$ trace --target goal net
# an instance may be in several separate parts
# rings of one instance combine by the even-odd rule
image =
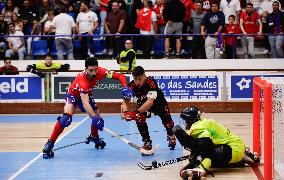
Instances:
[[[253,81],[253,151],[257,153],[260,157],[260,158],[264,163],[264,179],[284,179],[284,108],[284,77],[256,77]]]

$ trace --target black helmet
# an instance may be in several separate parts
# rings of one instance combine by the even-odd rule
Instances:
[[[180,117],[181,118],[185,121],[187,127],[185,128],[189,129],[191,126],[191,125],[200,120],[200,112],[198,108],[194,106],[190,106],[192,107],[189,107],[185,109],[181,112]]]

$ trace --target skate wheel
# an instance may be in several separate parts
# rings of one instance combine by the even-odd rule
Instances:
[[[84,144],[89,144],[91,142],[88,140],[84,142],[86,143]]]
[[[51,152],[49,156],[50,156],[50,158],[54,157],[54,152]]]
[[[97,149],[99,149],[100,146],[96,144],[95,147]]]
[[[48,154],[43,154],[43,158],[45,159],[49,159],[49,158]]]

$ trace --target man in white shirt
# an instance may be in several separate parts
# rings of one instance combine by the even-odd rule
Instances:
[[[228,24],[228,19],[230,15],[234,15],[236,17],[236,21],[234,22],[239,22],[239,14],[241,9],[240,5],[240,1],[238,0],[221,0],[220,5],[220,10],[224,13],[225,17],[225,23]]]
[[[83,35],[81,36],[80,37],[80,43],[81,41],[83,59],[85,59],[87,56],[94,57],[94,49],[93,38],[93,34],[95,30],[98,26],[98,19],[97,14],[89,10],[89,4],[86,3],[88,2],[81,2],[80,11],[81,11],[78,15],[76,21],[77,25],[79,28],[79,34]]]
[[[9,49],[6,52],[6,57],[12,57],[10,56],[14,55],[18,54],[19,58],[19,60],[24,60],[24,58],[26,51],[25,46],[24,35],[23,32],[15,30],[15,25],[14,23],[10,23],[9,25],[9,29],[10,33],[9,36],[22,36],[24,37],[8,37],[7,40]]]
[[[50,26],[50,31],[55,28],[56,29],[55,34],[56,35],[55,40],[56,45],[57,53],[58,60],[64,60],[64,56],[63,55],[64,51],[64,47],[67,51],[68,60],[73,60],[73,50],[72,35],[72,31],[75,32],[76,32],[76,25],[73,19],[70,15],[66,14],[66,10],[63,8],[62,10],[61,8],[61,13],[55,16]]]

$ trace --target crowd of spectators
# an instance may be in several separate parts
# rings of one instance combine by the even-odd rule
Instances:
[[[66,52],[68,61],[74,59],[72,42],[74,38],[80,40],[82,59],[96,55],[92,34],[102,35],[97,38],[105,43],[104,53],[110,55],[115,59],[124,48],[125,39],[132,39],[134,49],[142,52],[142,58],[151,58],[155,42],[164,43],[164,58],[172,57],[179,58],[191,47],[191,52],[187,58],[237,58],[236,48],[237,42],[241,39],[242,50],[245,58],[255,58],[254,39],[264,39],[264,53],[270,53],[272,58],[283,58],[283,49],[284,15],[281,11],[281,3],[277,0],[134,0],[126,2],[122,0],[91,0],[85,1],[75,0],[0,0],[0,47],[0,58],[8,57],[23,60],[32,53],[32,42],[40,40],[47,40],[48,54],[55,47],[57,51],[57,59],[63,59]],[[120,34],[141,34],[142,36],[124,36]],[[38,36],[40,35],[57,35],[54,37]],[[189,34],[189,36],[180,36],[179,34]],[[238,37],[231,34],[243,34]],[[2,37],[7,34],[12,37]],[[161,38],[165,41],[157,41]],[[167,34],[178,34],[175,36]]]

